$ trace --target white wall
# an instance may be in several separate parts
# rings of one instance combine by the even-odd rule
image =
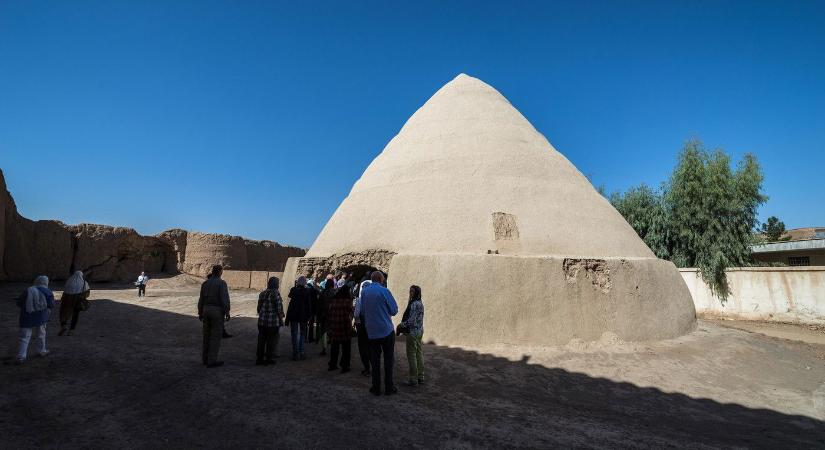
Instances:
[[[775,267],[731,268],[726,271],[731,290],[727,302],[723,305],[702,280],[698,270],[692,268],[679,270],[692,296],[698,316],[734,318],[738,319],[806,323],[825,323],[825,266],[811,266],[809,267]]]

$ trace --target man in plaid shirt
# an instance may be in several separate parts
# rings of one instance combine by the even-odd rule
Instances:
[[[259,333],[258,337],[256,365],[267,365],[276,363],[274,359],[279,357],[278,351],[279,337],[279,328],[283,323],[284,316],[282,299],[279,293],[279,279],[276,277],[271,277],[268,281],[267,289],[261,292],[259,296],[257,308],[258,316],[258,325]]]

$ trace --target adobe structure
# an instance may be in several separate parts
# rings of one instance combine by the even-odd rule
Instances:
[[[31,220],[20,215],[11,193],[7,190],[4,175],[0,169],[0,281],[16,281],[29,282],[39,275],[46,275],[52,280],[64,280],[75,270],[82,270],[91,282],[133,281],[142,270],[154,275],[185,273],[205,278],[213,264],[222,264],[228,269],[248,271],[282,271],[288,257],[305,255],[304,249],[280,244],[276,242],[251,240],[236,236],[188,231],[179,229],[168,230],[154,236],[142,236],[132,228],[93,224],[68,225],[56,220]]]
[[[443,87],[416,112],[365,171],[318,236],[305,257],[288,259],[282,285],[285,294],[297,275],[319,276],[333,269],[361,272],[373,268],[387,272],[389,287],[403,309],[411,284],[421,287],[426,310],[425,339],[443,345],[523,344],[534,345],[562,345],[573,339],[598,340],[608,331],[629,342],[677,337],[696,328],[695,309],[686,285],[672,262],[657,259],[632,228],[587,179],[494,88],[463,73]]]

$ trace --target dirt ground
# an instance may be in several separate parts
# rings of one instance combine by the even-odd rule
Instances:
[[[685,448],[825,448],[825,346],[821,330],[766,324],[702,321],[694,333],[669,341],[626,344],[609,335],[594,343],[572,342],[563,347],[535,348],[504,346],[470,349],[425,345],[428,385],[402,389],[396,397],[374,397],[368,393],[369,380],[361,376],[356,347],[353,343],[353,373],[327,372],[325,360],[310,343],[307,361],[294,362],[282,357],[276,366],[254,366],[256,292],[232,291],[233,313],[227,329],[236,336],[222,342],[221,355],[227,366],[206,370],[200,363],[201,331],[195,312],[197,284],[188,276],[152,280],[145,299],[137,300],[135,290],[126,286],[94,285],[92,308],[81,316],[76,335],[59,337],[55,313],[49,325],[48,346],[52,353],[44,358],[34,357],[20,367],[12,363],[17,341],[17,310],[12,299],[25,286],[0,283],[0,332],[5,357],[0,368],[0,448],[62,447],[109,448],[263,448],[500,448],[504,447]],[[402,338],[396,348],[396,378],[403,381],[406,368]],[[288,333],[284,328],[281,340],[281,355],[290,355]]]

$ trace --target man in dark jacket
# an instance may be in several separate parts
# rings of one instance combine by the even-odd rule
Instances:
[[[217,360],[220,343],[224,328],[224,321],[229,319],[230,307],[230,302],[227,284],[221,277],[223,269],[221,265],[215,265],[208,279],[202,284],[198,304],[198,317],[203,323],[203,347],[202,360],[204,365],[210,368],[222,366],[223,362]]]
[[[296,281],[295,286],[291,288],[288,296],[290,300],[286,316],[285,324],[290,326],[293,352],[293,360],[301,360],[306,359],[304,351],[304,344],[306,339],[307,327],[307,323],[311,314],[310,292],[306,285],[306,277],[300,276]]]

